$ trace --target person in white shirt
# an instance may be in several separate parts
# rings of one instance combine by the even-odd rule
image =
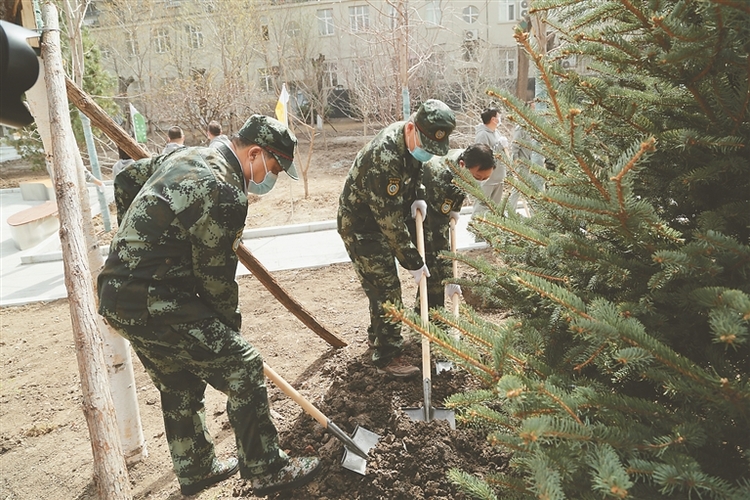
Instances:
[[[497,130],[500,123],[500,109],[490,107],[484,110],[481,114],[482,123],[476,126],[475,143],[487,144],[492,150],[495,155],[503,151],[507,153],[509,145],[508,139]],[[483,193],[494,203],[500,203],[503,195],[503,185],[506,172],[505,167],[496,157],[495,161],[496,167],[490,177],[482,186]],[[489,209],[483,203],[477,200],[474,205],[474,214],[480,214],[485,212]]]

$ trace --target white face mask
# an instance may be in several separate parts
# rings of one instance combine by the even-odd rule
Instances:
[[[269,171],[266,164],[264,153],[261,151],[261,157],[263,162],[265,173],[264,179],[260,183],[256,183],[252,178],[253,174],[252,167],[251,170],[251,179],[247,186],[250,193],[257,195],[263,195],[268,193],[274,186],[277,179],[277,175]]]

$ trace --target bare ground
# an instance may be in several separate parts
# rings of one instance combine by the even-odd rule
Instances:
[[[420,406],[423,395],[421,378],[398,382],[377,373],[369,362],[366,341],[368,318],[367,300],[350,264],[341,264],[315,269],[274,272],[275,279],[322,323],[348,343],[343,349],[332,349],[286,310],[251,275],[240,278],[243,335],[263,353],[265,360],[344,431],[351,433],[358,424],[382,436],[370,457],[367,475],[361,476],[341,467],[342,445],[278,389],[269,384],[269,396],[283,447],[295,455],[318,455],[324,468],[310,485],[274,498],[295,499],[465,499],[446,478],[446,470],[456,466],[478,476],[507,467],[507,457],[487,444],[482,432],[461,428],[452,432],[444,421],[414,422],[404,415],[400,408]],[[0,498],[6,500],[29,499],[62,499],[93,500],[91,449],[84,415],[68,300],[0,309]],[[328,137],[326,150],[318,137],[308,173],[309,196],[304,197],[304,182],[292,183],[283,175],[270,195],[251,201],[247,227],[259,227],[335,219],[337,201],[348,167],[365,140],[362,136]],[[137,395],[149,457],[128,469],[134,499],[181,499],[168,453],[160,410],[159,394],[135,357]],[[226,397],[209,387],[206,398],[207,420],[220,456],[231,456],[236,448],[225,410]],[[433,405],[438,406],[444,397],[473,385],[464,372],[454,371],[433,376]],[[251,487],[237,476],[199,494],[197,499],[253,498]],[[0,167],[0,184],[5,188],[36,175],[15,164],[14,168]],[[405,302],[411,307],[415,290],[409,274],[402,270]],[[420,366],[420,340],[409,336],[408,357]],[[305,167],[307,145],[302,143],[299,165]]]

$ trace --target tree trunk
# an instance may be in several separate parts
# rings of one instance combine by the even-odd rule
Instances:
[[[75,150],[71,145],[73,134],[69,115],[67,98],[63,91],[65,79],[61,51],[58,19],[56,6],[48,2],[43,7],[45,30],[42,47],[42,54],[45,61],[45,80],[48,91],[50,125],[56,133],[52,135],[53,162],[56,168],[55,189],[61,225],[60,236],[63,251],[66,286],[68,291],[71,316],[82,388],[84,412],[87,421],[94,459],[94,480],[98,498],[104,500],[131,499],[127,470],[120,443],[112,398],[109,392],[106,368],[101,339],[99,335],[92,278],[87,256],[87,247],[82,222],[83,216],[78,195]]]

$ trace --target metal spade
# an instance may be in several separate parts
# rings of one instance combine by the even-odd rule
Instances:
[[[455,413],[451,410],[443,408],[433,408],[431,400],[432,391],[431,376],[430,343],[428,338],[422,335],[422,366],[423,380],[424,402],[422,408],[401,408],[407,415],[414,420],[430,422],[435,419],[448,420],[451,429],[455,429]],[[427,285],[426,276],[422,276],[419,286],[420,304],[420,312],[423,327],[427,327],[429,323],[428,314],[428,306]],[[424,243],[423,216],[418,209],[416,218],[417,248],[423,259],[425,254]]]
[[[268,365],[264,362],[264,372],[267,377],[288,396],[301,406],[303,410],[317,421],[335,437],[343,442],[345,450],[341,463],[343,467],[365,476],[368,455],[370,450],[377,444],[380,436],[358,425],[355,429],[353,436],[349,436],[295,389]]]

